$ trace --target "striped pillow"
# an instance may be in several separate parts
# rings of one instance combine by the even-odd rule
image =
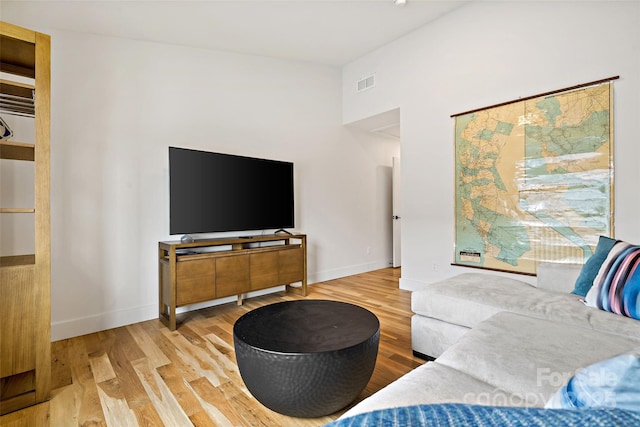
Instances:
[[[610,312],[640,320],[640,246],[621,241],[615,244],[602,264],[594,280],[593,285],[586,296],[586,302],[588,306],[595,307]]]

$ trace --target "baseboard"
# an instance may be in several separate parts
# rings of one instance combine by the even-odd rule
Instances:
[[[51,329],[51,340],[52,342],[123,326],[158,318],[158,308],[157,304],[152,304],[128,309],[102,313],[96,315],[56,322],[52,322]],[[178,308],[177,313],[205,308],[237,301],[237,297],[233,296]],[[244,297],[249,298],[281,291],[285,289],[284,285],[272,288],[248,293]]]
[[[402,277],[399,280],[399,288],[405,290],[412,291],[416,291],[424,288],[425,286],[428,282],[421,281],[413,279],[409,279]]]
[[[321,282],[349,276],[363,273],[385,268],[391,267],[389,261],[380,260],[367,263],[353,265],[337,269],[326,270],[308,275],[308,283],[313,284],[311,283]]]
[[[154,304],[135,307],[127,309],[101,313],[85,317],[52,322],[51,329],[51,341],[57,341],[144,321],[158,318],[158,305]],[[321,282],[389,267],[388,261],[378,261],[369,263],[354,265],[343,268],[308,274],[308,283]],[[237,301],[237,297],[233,296],[177,309],[179,312],[200,309]],[[249,298],[276,292],[284,290],[284,285],[264,290],[249,293],[244,297]]]
[[[95,315],[55,322],[51,323],[51,340],[52,342],[118,327],[130,324],[148,320],[158,317],[158,308],[157,304],[134,307],[128,309],[101,313]]]

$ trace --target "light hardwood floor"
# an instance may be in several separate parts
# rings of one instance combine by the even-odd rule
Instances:
[[[157,320],[153,320],[52,343],[52,373],[53,391],[50,406],[51,426],[298,426],[320,426],[338,417],[344,410],[326,417],[311,419],[292,418],[271,411],[255,400],[246,389],[236,367],[232,331],[234,322],[243,314],[260,306],[284,300],[303,298],[289,293],[280,292],[247,300],[240,307],[232,303],[179,315],[179,328],[172,333]],[[398,289],[399,269],[390,268],[310,285],[308,298],[338,300],[357,304],[374,312],[381,322],[381,338],[376,366],[371,380],[356,401],[360,401],[424,362],[412,355],[410,339],[410,292]]]

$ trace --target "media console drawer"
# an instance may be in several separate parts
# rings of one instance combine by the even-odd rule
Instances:
[[[181,306],[213,299],[216,297],[215,286],[216,278],[215,259],[199,259],[197,260],[180,260],[176,266],[176,305]]]
[[[296,292],[306,296],[307,285],[306,262],[306,235],[300,234],[291,235],[264,235],[247,238],[227,238],[198,240],[189,243],[175,242],[159,242],[159,319],[173,331],[176,327],[176,308],[236,295],[240,305],[244,293],[287,284],[287,290]],[[297,287],[288,286],[298,282],[302,284]]]

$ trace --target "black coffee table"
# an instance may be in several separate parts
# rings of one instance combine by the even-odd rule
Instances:
[[[331,414],[345,407],[357,397],[367,384],[372,374],[377,356],[380,332],[379,321],[375,315],[362,307],[342,302],[323,300],[297,300],[268,305],[248,312],[237,320],[234,326],[234,342],[237,362],[241,376],[252,395],[266,407],[283,414],[298,417],[318,417]]]

